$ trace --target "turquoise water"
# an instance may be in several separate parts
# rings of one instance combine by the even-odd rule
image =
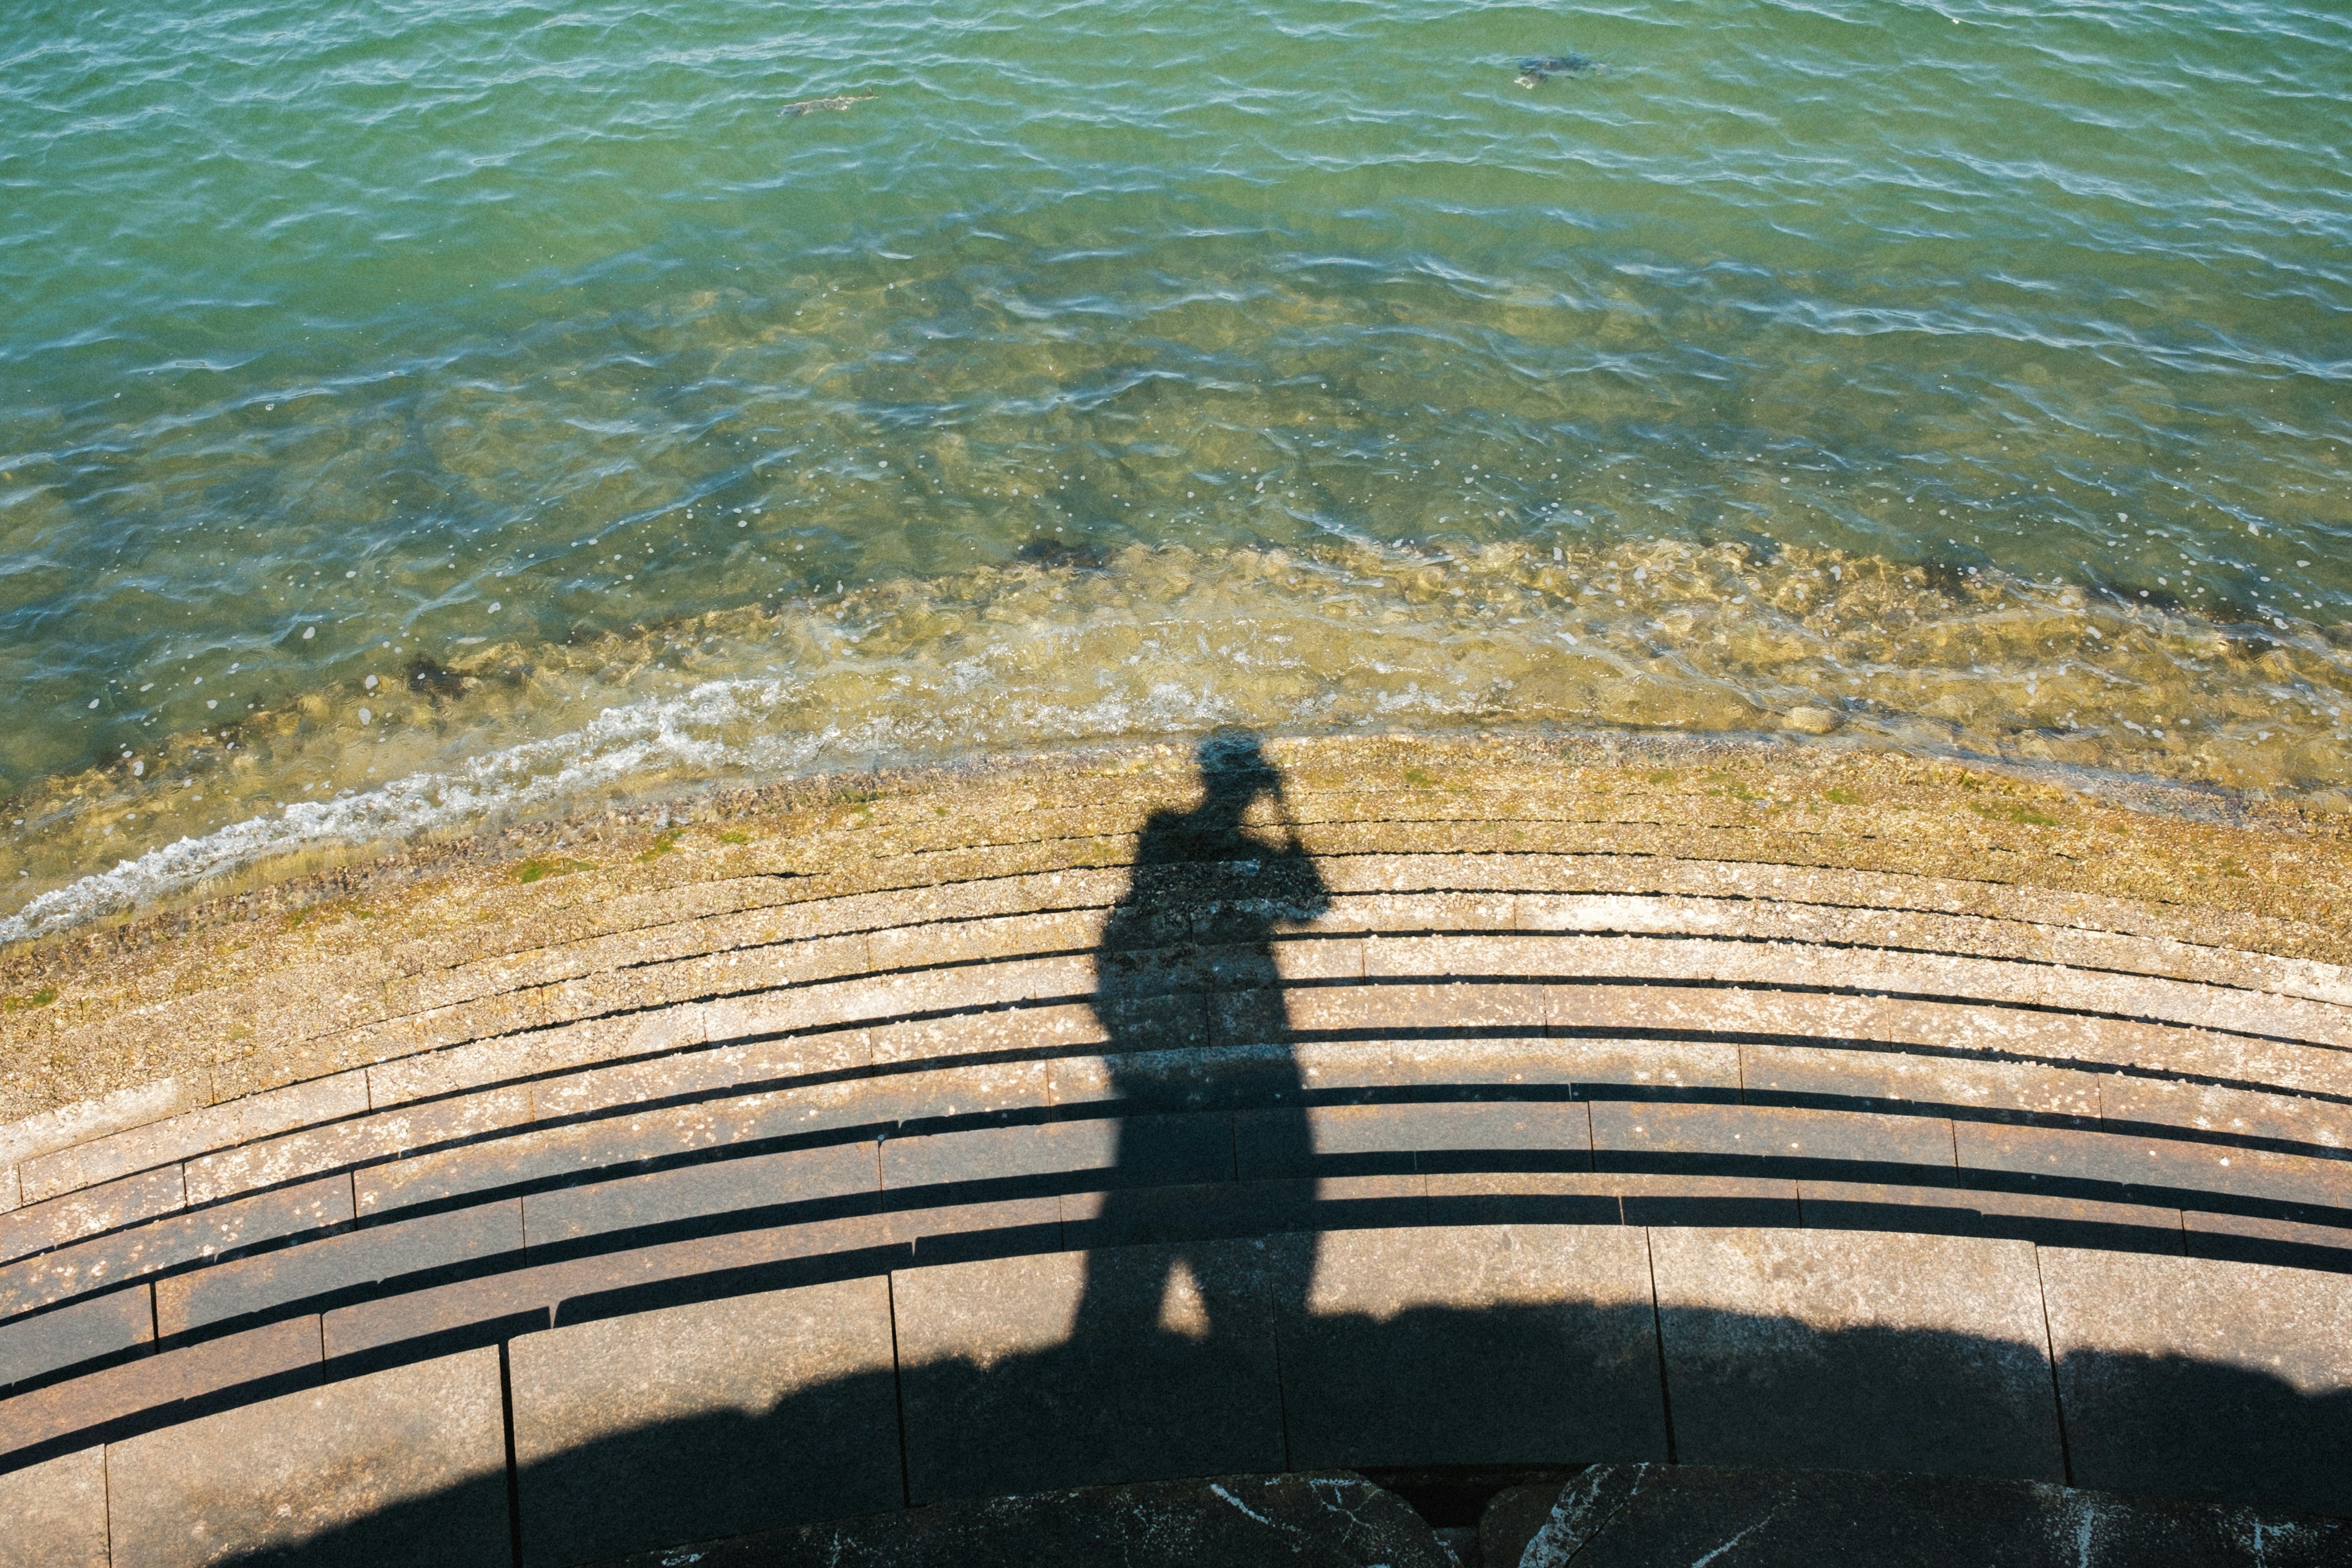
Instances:
[[[1344,4],[1306,0],[933,4],[26,2],[0,20],[0,786],[10,795],[0,939],[47,929],[270,857],[768,773],[1250,722],[1283,729],[1580,723],[1815,731],[2342,798],[2352,660],[2352,19],[2314,5],[2222,3]],[[1573,51],[1601,68],[1519,85],[1521,59]]]

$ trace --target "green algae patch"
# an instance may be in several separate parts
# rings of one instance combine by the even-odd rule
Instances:
[[[515,866],[510,873],[514,880],[526,884],[594,869],[593,862],[566,858],[530,858]]]
[[[2022,826],[2056,826],[2061,825],[2058,818],[2022,805],[2004,805],[1969,802],[1969,808],[1980,816],[1990,819],[2004,821]]]
[[[20,1013],[47,1006],[56,1001],[59,992],[53,986],[45,986],[27,994],[0,996],[0,1012]]]

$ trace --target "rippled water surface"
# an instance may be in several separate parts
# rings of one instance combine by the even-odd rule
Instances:
[[[823,5],[721,0],[131,0],[24,4],[0,13],[0,939],[44,930],[275,855],[730,778],[1240,722],[1292,728],[1604,723],[1826,731],[2343,798],[2352,678],[2352,20],[2338,7],[2251,3],[1648,3],[1597,6],[1257,0]],[[1528,58],[1591,61],[1526,81]]]

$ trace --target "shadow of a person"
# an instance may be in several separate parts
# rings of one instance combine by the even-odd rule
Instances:
[[[1108,1279],[1097,1249],[1091,1257],[1075,1337],[1083,1343],[1133,1344],[1158,1330],[1164,1294],[1181,1268],[1212,1328],[1233,1317],[1233,1273],[1203,1266],[1200,1238],[1217,1230],[1214,1215],[1169,1211],[1167,1183],[1178,1172],[1199,1173],[1204,1155],[1203,1120],[1215,1123],[1220,1179],[1232,1181],[1232,1123],[1224,1115],[1172,1114],[1171,1089],[1206,1090],[1213,1102],[1247,1110],[1253,1167],[1297,1174],[1306,1173],[1314,1151],[1272,939],[1277,929],[1314,921],[1329,908],[1329,892],[1286,817],[1280,775],[1248,731],[1221,731],[1200,742],[1196,753],[1203,798],[1189,811],[1155,811],[1142,828],[1129,889],[1106,922],[1097,958],[1096,1011],[1108,1037],[1105,1057],[1110,1086],[1134,1110],[1118,1124],[1113,1167],[1095,1232],[1104,1242],[1161,1241],[1173,1246],[1154,1280]],[[1182,994],[1205,987],[1210,1059],[1206,1082],[1167,1062],[1171,1018],[1182,1016]],[[1244,821],[1263,801],[1267,827]]]

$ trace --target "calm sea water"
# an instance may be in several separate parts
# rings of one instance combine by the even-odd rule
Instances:
[[[1592,6],[1289,0],[781,4],[732,0],[20,0],[0,26],[0,939],[44,931],[264,858],[735,778],[1242,722],[1292,729],[1600,723],[1818,731],[2343,798],[2352,658],[2352,22],[2340,7],[2240,0],[1664,0]],[[1523,59],[1572,54],[1594,64],[1521,84]]]

